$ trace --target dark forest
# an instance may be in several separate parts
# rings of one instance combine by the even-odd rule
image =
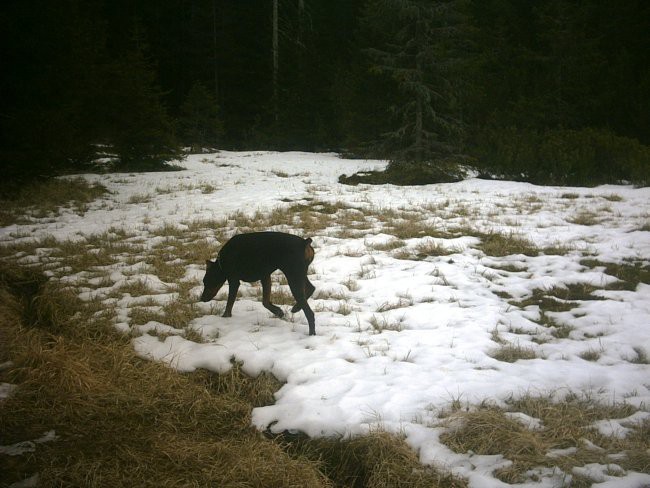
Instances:
[[[642,185],[649,183],[650,168],[650,3],[644,1],[488,0],[159,0],[5,0],[0,8],[1,61],[0,158],[9,179],[22,180],[38,176],[93,169],[99,157],[109,158],[115,170],[155,170],[182,156],[186,148],[336,151],[351,157],[385,158],[401,170],[469,164],[490,175],[549,184],[583,185],[626,181]]]

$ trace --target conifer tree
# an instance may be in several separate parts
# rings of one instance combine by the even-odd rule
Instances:
[[[191,146],[192,151],[201,151],[201,148],[216,147],[220,141],[223,134],[223,124],[220,118],[217,102],[213,94],[208,90],[204,84],[198,82],[193,85],[181,107],[181,115],[178,120],[178,125],[181,139],[183,144]]]
[[[459,60],[454,45],[462,38],[462,19],[459,0],[444,1],[416,0],[374,0],[368,6],[365,16],[365,22],[376,22],[378,17],[392,21],[380,20],[382,29],[388,29],[383,43],[366,50],[373,62],[372,69],[375,73],[388,74],[397,85],[401,99],[392,109],[396,119],[394,129],[383,136],[382,145],[392,153],[396,161],[420,162],[446,156],[458,150],[455,144],[463,127],[457,113],[457,85],[450,73]]]
[[[162,102],[162,93],[156,82],[156,73],[145,54],[146,45],[136,32],[133,42],[133,47],[125,54],[110,65],[108,69],[105,93],[107,102],[105,106],[106,141],[116,153],[119,159],[117,166],[122,169],[137,170],[162,169],[167,161],[177,158],[181,151],[174,136],[172,122]]]

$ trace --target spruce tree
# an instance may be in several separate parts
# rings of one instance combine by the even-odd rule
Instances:
[[[181,107],[181,114],[178,120],[178,126],[181,139],[184,145],[189,145],[193,152],[199,152],[203,148],[216,147],[221,140],[223,133],[223,124],[220,118],[219,109],[214,95],[201,82],[195,82]]]
[[[381,145],[390,153],[395,161],[422,162],[447,156],[458,150],[457,144],[462,127],[458,109],[458,87],[453,69],[459,62],[460,56],[454,47],[462,40],[463,30],[460,0],[443,1],[417,0],[376,0],[369,3],[365,13],[365,23],[385,31],[385,37],[380,44],[372,47],[366,51],[372,62],[372,69],[376,74],[388,74],[399,89],[400,101],[391,108],[396,120],[392,130],[382,136]]]
[[[105,127],[105,140],[111,147],[118,157],[116,168],[130,170],[156,170],[165,168],[165,163],[179,157],[180,149],[174,135],[172,122],[162,101],[162,92],[156,82],[156,73],[151,63],[146,56],[146,45],[136,33],[133,42],[133,47],[121,57],[109,65],[106,79],[104,115]]]

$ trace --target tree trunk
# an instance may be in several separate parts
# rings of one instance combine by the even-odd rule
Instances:
[[[422,162],[423,156],[423,129],[424,131],[423,122],[424,101],[422,93],[418,90],[415,94],[416,98],[415,143],[416,148],[415,157],[417,162]],[[423,41],[422,43],[423,30],[422,21],[418,18],[416,25],[416,34],[417,50],[415,55],[416,59],[416,75],[421,83],[424,80],[422,63],[420,57],[420,53],[422,50]]]
[[[273,0],[273,10],[272,43],[273,67],[273,77],[272,81],[273,85],[273,110],[274,120],[278,122],[278,83],[279,61],[279,56],[278,49],[279,51],[278,36],[278,0]]]
[[[215,99],[218,104],[219,98],[219,92],[218,69],[218,61],[217,57],[218,53],[217,46],[218,46],[217,39],[217,8],[216,6],[217,0],[213,0],[212,4],[213,22],[213,37],[212,42],[213,46],[213,61],[214,91]]]

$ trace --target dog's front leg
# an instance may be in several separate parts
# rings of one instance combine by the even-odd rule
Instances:
[[[271,290],[271,275],[264,276],[261,281],[262,285],[263,297],[263,306],[276,316],[281,318],[284,316],[284,312],[278,307],[272,304],[270,300]]]
[[[224,313],[221,317],[232,317],[232,309],[237,296],[238,289],[240,285],[240,281],[235,279],[231,279],[233,280],[229,280],[229,290],[226,308]]]

